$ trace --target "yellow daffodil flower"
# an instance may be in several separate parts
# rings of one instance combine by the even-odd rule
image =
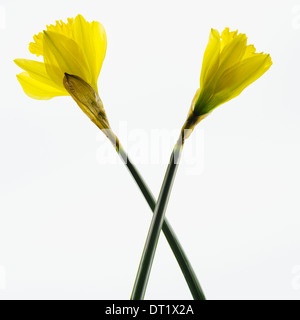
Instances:
[[[183,129],[193,129],[195,125],[208,115],[214,109],[220,105],[236,97],[247,87],[259,78],[271,67],[272,63],[270,55],[262,53],[256,53],[256,48],[252,45],[247,45],[247,38],[245,34],[238,34],[238,31],[231,32],[228,27],[223,31],[221,37],[217,30],[212,29],[210,35],[209,42],[204,55],[200,82],[200,86],[194,98],[188,119]]]
[[[25,71],[17,76],[18,79],[25,93],[30,97],[36,99],[47,100],[57,96],[65,96],[69,94],[64,85],[63,81],[66,73],[72,75],[79,77],[94,89],[98,93],[97,83],[100,72],[106,53],[107,41],[104,27],[98,22],[87,22],[80,14],[75,18],[70,18],[67,23],[58,20],[55,25],[47,26],[46,30],[34,36],[34,42],[30,43],[29,48],[30,52],[38,56],[43,56],[44,62],[22,59],[16,59],[15,63]]]
[[[67,23],[58,20],[55,25],[47,26],[47,30],[34,36],[34,42],[30,43],[29,48],[30,52],[38,56],[43,56],[44,63],[32,60],[16,59],[15,63],[25,71],[17,76],[18,79],[25,93],[31,98],[43,100],[47,100],[57,96],[65,96],[70,95],[77,103],[82,110],[101,130],[105,130],[109,129],[109,125],[98,91],[97,83],[101,68],[106,54],[107,40],[104,28],[99,22],[88,22],[79,14],[75,19],[69,18]]]

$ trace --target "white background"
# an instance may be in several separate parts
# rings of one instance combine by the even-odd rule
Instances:
[[[300,175],[300,107],[299,103],[300,81],[300,0],[204,1],[151,0],[43,1],[1,0],[0,47],[0,149],[0,299],[129,299],[152,214],[134,182],[114,151],[70,97],[56,98],[49,101],[35,101],[25,96],[15,76],[21,71],[12,61],[16,58],[35,58],[27,49],[33,35],[56,20],[82,14],[89,20],[98,20],[105,26],[108,38],[108,50],[99,81],[100,93],[112,125],[146,179],[154,193],[158,195],[174,139],[170,139],[168,148],[158,145],[154,149],[146,140],[154,131],[179,132],[199,82],[203,54],[211,27],[221,30],[227,26],[245,33],[258,50],[270,53],[274,63],[269,72],[236,99],[219,108],[199,126],[186,145],[183,159],[174,187],[167,214],[195,269],[208,299],[300,299],[300,203],[299,199]],[[191,299],[190,293],[165,239],[161,237],[147,293],[146,299]],[[197,142],[204,145],[195,165],[204,165],[202,174],[191,174],[189,161]],[[159,161],[153,162],[148,154],[163,154]],[[127,132],[118,128],[126,123]]]

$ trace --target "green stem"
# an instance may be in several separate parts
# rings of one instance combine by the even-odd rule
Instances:
[[[147,286],[151,271],[157,246],[162,228],[164,224],[166,211],[178,167],[183,145],[180,141],[176,145],[172,153],[170,161],[164,180],[155,210],[142,256],[134,286],[131,298],[133,300],[143,300],[145,295]],[[189,281],[186,279],[195,300],[205,300],[204,294],[192,268],[189,263],[184,265],[183,271],[185,276],[187,271]],[[188,261],[186,257],[182,261]]]
[[[181,269],[189,288],[194,300],[206,300],[205,296],[195,273],[173,229],[166,218],[163,224],[162,229],[165,236],[172,250]],[[126,166],[136,182],[145,198],[149,206],[153,212],[155,211],[156,201],[152,193],[143,179],[141,175],[137,169],[134,165],[130,160],[127,154],[124,150],[120,145],[118,138],[110,131],[108,132],[105,133],[115,147],[123,161]]]

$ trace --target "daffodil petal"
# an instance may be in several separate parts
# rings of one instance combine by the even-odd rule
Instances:
[[[34,99],[41,100],[48,100],[54,97],[59,96],[69,95],[66,90],[64,92],[54,87],[49,85],[50,84],[35,79],[30,76],[28,72],[24,72],[16,76],[21,85],[25,93],[30,97]]]
[[[201,74],[200,85],[201,90],[202,90],[206,89],[204,88],[205,84],[208,84],[209,80],[213,78],[213,76],[216,72],[219,66],[220,52],[220,35],[218,31],[214,29],[212,29],[210,35],[208,44],[205,52],[204,55]]]
[[[75,21],[73,25],[73,37],[77,44],[82,48],[84,48],[84,53],[86,57],[86,58],[90,65],[89,67],[91,67],[92,63],[95,59],[94,58],[94,54],[92,48],[92,40],[90,30],[90,26],[89,22],[86,21],[82,15],[78,15],[75,19]]]
[[[31,78],[35,79],[35,80],[43,82],[43,83],[48,85],[54,87],[63,92],[65,92],[65,89],[62,83],[59,87],[59,85],[51,79],[47,73],[44,63],[39,62],[31,60],[23,59],[15,59],[14,62],[21,68],[29,74]]]
[[[227,26],[227,28],[225,28],[221,35],[221,40],[222,38],[221,45],[221,50],[235,38],[238,34],[238,31],[239,30],[230,32],[230,30]]]
[[[55,25],[50,24],[52,25],[47,26],[47,31],[49,31],[61,34],[69,38],[72,38],[73,31],[72,28],[74,21],[74,19],[72,18],[68,18],[67,21],[69,22],[65,23],[61,20],[59,21],[57,20]]]
[[[220,66],[218,72],[220,74],[225,70],[230,68],[234,65],[241,61],[243,57],[245,54],[247,46],[247,38],[245,34],[239,34],[238,36],[234,37],[232,41],[231,41],[225,46],[221,52],[220,57]]]
[[[271,67],[272,63],[271,59],[269,55],[258,55],[247,59],[238,64],[225,72],[218,80],[215,87],[215,93],[225,90],[231,91],[241,87],[247,86],[255,81],[260,77]]]
[[[219,101],[224,103],[240,95],[243,90],[262,76],[266,72],[268,71],[272,64],[272,61],[270,55],[259,55],[259,54],[247,59],[238,64],[234,67],[226,71],[220,78],[217,83],[215,88],[216,90],[212,103],[213,107],[220,105]]]
[[[72,27],[74,19],[72,18],[68,18],[68,22],[66,24],[62,21],[56,21],[56,24],[47,26],[47,31],[55,32],[63,35],[69,37],[67,38],[72,38]],[[44,34],[45,33],[41,32],[39,34],[35,35],[34,35],[33,39],[34,41],[29,44],[29,50],[32,54],[36,54],[38,57],[44,55],[44,44],[43,46],[44,38]]]
[[[96,21],[91,22],[92,32],[91,30],[92,36],[95,55],[95,61],[94,59],[95,67],[95,71],[94,69],[95,74],[95,78],[98,79],[103,63],[105,58],[107,47],[107,38],[105,30],[102,24]]]
[[[255,49],[254,45],[248,45],[246,49],[245,53],[243,57],[243,61],[244,60],[248,58],[253,57],[254,54],[255,56],[256,51],[256,47]]]
[[[38,57],[43,55],[43,33],[41,32],[38,34],[33,36],[33,38],[34,42],[31,42],[29,45],[29,50],[32,54],[36,54],[37,58]]]
[[[84,49],[84,53],[89,64],[89,69],[92,76],[92,87],[97,88],[97,80],[99,76],[102,65],[105,57],[107,44],[107,40],[105,30],[103,26],[98,22],[94,22],[90,23],[86,21],[82,15],[78,15],[75,19],[73,26],[73,35],[74,39],[79,46]]]
[[[81,49],[75,41],[61,34],[49,31],[44,31],[44,59],[47,72],[54,82],[63,83],[64,74],[66,73],[73,74],[81,78],[88,83],[91,83],[91,77],[85,57]]]

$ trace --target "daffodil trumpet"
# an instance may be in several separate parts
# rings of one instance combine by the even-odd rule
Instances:
[[[71,96],[82,110],[89,118],[109,139],[129,170],[140,189],[152,211],[156,208],[156,201],[144,180],[120,144],[119,140],[110,127],[98,90],[98,78],[106,54],[107,40],[104,27],[98,22],[88,22],[79,14],[76,18],[70,18],[67,23],[58,20],[55,25],[48,26],[46,30],[34,36],[34,42],[30,43],[29,48],[30,52],[38,57],[43,56],[43,62],[16,58],[15,63],[25,71],[17,76],[17,77],[25,93],[33,99],[46,100],[59,96]],[[194,271],[170,224],[165,220],[162,227],[164,233],[183,273],[194,299],[201,299],[203,295],[201,287]]]
[[[161,231],[162,224],[165,218],[167,207],[178,167],[183,147],[186,140],[191,134],[196,126],[212,112],[215,108],[236,97],[247,87],[259,78],[271,67],[272,63],[270,55],[262,53],[256,53],[256,48],[252,45],[247,45],[247,38],[245,34],[238,34],[238,31],[230,32],[229,28],[225,28],[221,36],[217,30],[212,29],[209,38],[209,42],[204,55],[201,73],[200,83],[200,87],[197,91],[191,105],[188,116],[182,128],[179,139],[175,146],[171,156],[151,223],[136,278],[131,298],[133,300],[140,300],[144,299],[153,262]]]

